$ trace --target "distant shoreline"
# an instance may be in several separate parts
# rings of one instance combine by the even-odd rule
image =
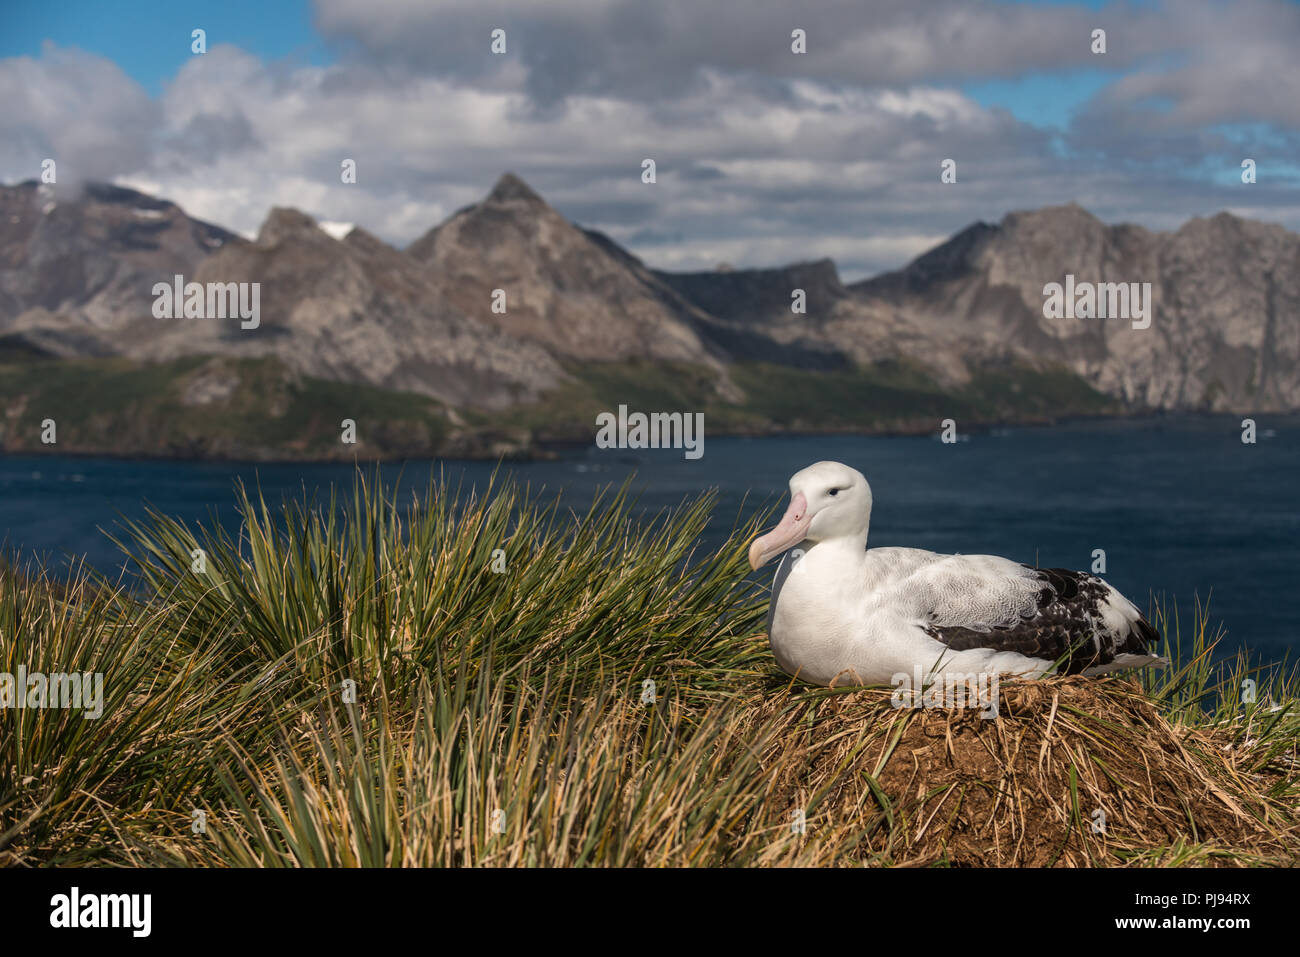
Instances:
[[[171,454],[121,454],[106,450],[68,450],[46,447],[9,450],[0,447],[0,460],[31,459],[35,460],[66,459],[105,460],[119,462],[249,465],[301,465],[396,464],[404,462],[536,462],[557,460],[583,449],[594,448],[594,427],[591,440],[546,439],[506,454],[388,454],[323,457],[269,455],[262,457]],[[982,422],[959,428],[959,434],[987,435],[1002,429],[1044,429],[1090,422],[1182,422],[1238,419],[1244,417],[1289,420],[1300,418],[1300,412],[1210,412],[1142,410],[1134,412],[1068,415],[993,422]],[[706,433],[706,442],[719,439],[801,439],[825,436],[853,436],[876,438],[911,438],[939,434],[938,424],[924,428],[897,427],[877,429],[854,427],[830,428],[818,430],[777,428],[729,429]],[[669,453],[672,449],[612,449],[603,451],[615,455],[649,451]]]

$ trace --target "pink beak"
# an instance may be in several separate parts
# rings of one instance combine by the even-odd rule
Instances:
[[[755,538],[750,547],[748,557],[751,567],[756,570],[776,556],[802,541],[807,533],[811,521],[805,496],[801,491],[793,497],[791,504],[783,517],[775,527],[765,534]]]

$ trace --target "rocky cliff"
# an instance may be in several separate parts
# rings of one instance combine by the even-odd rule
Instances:
[[[959,378],[970,364],[995,357],[1061,365],[1133,409],[1240,411],[1280,411],[1300,408],[1300,237],[1278,226],[1240,219],[1227,213],[1189,221],[1173,233],[1157,233],[1132,225],[1105,225],[1077,205],[1008,214],[997,226],[977,224],[900,270],[850,287],[861,302],[897,311]],[[1148,328],[1126,318],[1046,318],[1044,288],[1069,276],[1078,284],[1150,283],[1151,313]]]

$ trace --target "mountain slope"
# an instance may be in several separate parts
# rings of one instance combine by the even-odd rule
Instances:
[[[149,318],[152,284],[178,273],[187,275],[214,250],[243,240],[219,227],[190,218],[177,205],[130,190],[101,184],[90,184],[77,196],[65,197],[50,187],[29,182],[13,186],[0,186],[0,341],[62,356],[107,355],[133,346],[138,337],[132,336],[124,343],[116,340],[123,327]]]
[[[429,278],[463,313],[493,324],[513,338],[538,344],[563,360],[608,362],[643,358],[694,363],[711,367],[726,379],[717,348],[701,334],[708,319],[664,285],[633,256],[593,237],[561,216],[516,176],[506,173],[482,202],[461,210],[408,247],[407,254],[426,267]],[[505,292],[505,313],[493,312],[493,290]]]
[[[848,363],[847,353],[830,342],[823,326],[838,304],[850,299],[831,260],[825,259],[772,269],[715,271],[700,273],[654,273],[659,280],[710,317],[704,326],[708,336],[734,359],[747,359],[805,368],[842,368]],[[806,300],[804,313],[793,312],[793,291],[804,290]]]
[[[901,270],[849,286],[861,302],[895,310],[925,339],[960,359],[963,368],[985,361],[1005,359],[1059,364],[1134,409],[1241,411],[1279,411],[1300,408],[1300,237],[1278,226],[1244,220],[1224,213],[1209,219],[1193,219],[1173,233],[1155,233],[1133,225],[1106,225],[1076,205],[1008,214],[997,227],[978,223]],[[1064,282],[1068,273],[1079,283],[1151,283],[1152,313],[1150,328],[1134,328],[1132,321],[1118,318],[1045,318],[1044,286]]]

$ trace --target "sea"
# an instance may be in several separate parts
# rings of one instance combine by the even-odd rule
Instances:
[[[949,444],[934,436],[846,436],[707,437],[702,457],[688,460],[680,450],[572,449],[552,460],[503,463],[500,471],[546,496],[558,495],[577,509],[601,487],[631,479],[641,508],[652,514],[715,488],[719,502],[703,545],[718,545],[736,520],[763,508],[784,507],[789,476],[812,462],[837,459],[865,473],[875,498],[868,546],[905,546],[968,554],[994,554],[1044,566],[1091,570],[1104,556],[1105,578],[1145,609],[1159,601],[1188,627],[1198,607],[1208,608],[1211,632],[1223,631],[1220,656],[1246,648],[1257,662],[1293,661],[1300,633],[1300,417],[1256,417],[1255,442],[1244,442],[1241,417],[1178,416],[1087,420],[968,433]],[[0,456],[0,539],[8,554],[40,559],[56,569],[80,558],[109,575],[122,566],[122,555],[107,535],[124,519],[142,519],[148,506],[191,522],[235,523],[234,488],[240,479],[271,502],[310,495],[327,499],[331,485],[350,490],[356,465],[154,461],[48,456]],[[425,489],[432,473],[464,487],[485,488],[497,463],[436,459],[382,465],[381,477],[412,492]]]

